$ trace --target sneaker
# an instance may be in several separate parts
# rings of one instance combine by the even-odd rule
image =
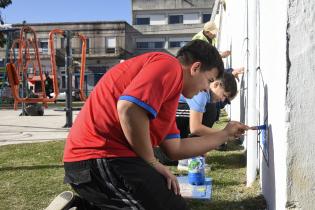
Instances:
[[[177,169],[180,171],[188,171],[188,159],[182,159],[184,160],[179,160],[178,163]]]
[[[50,205],[44,210],[65,210],[67,208],[71,207],[71,205],[74,200],[74,196],[73,192],[69,191],[65,191],[61,193],[50,203]]]

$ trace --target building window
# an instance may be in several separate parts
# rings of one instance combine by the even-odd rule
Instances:
[[[66,48],[66,39],[64,38],[60,38],[60,48],[62,49]],[[56,49],[56,46],[55,47]]]
[[[116,45],[116,37],[106,37],[106,53],[115,53]]]
[[[28,73],[30,74],[34,74],[34,68],[30,67],[28,69]]]
[[[178,24],[183,23],[183,15],[169,15],[169,19],[168,23],[171,24]]]
[[[61,84],[61,88],[64,89],[66,88],[66,76],[62,75],[61,78],[61,82],[62,80]]]
[[[188,41],[170,41],[169,46],[169,48],[179,48],[184,46],[187,42]]]
[[[39,44],[40,49],[41,47],[42,53],[46,53],[47,55],[48,51],[48,40],[41,40]]]
[[[160,49],[164,48],[164,42],[160,41],[162,42],[154,42],[154,47],[152,48],[156,49]]]
[[[209,21],[210,21],[211,17],[211,14],[203,14],[202,16],[202,20],[203,22],[201,23],[205,23]]]
[[[136,45],[138,49],[148,49],[149,47],[149,43],[147,42],[137,42]]]
[[[59,88],[63,90],[66,88],[66,82],[67,84],[66,77],[66,72],[67,71],[63,70],[65,68],[62,68],[61,72],[60,70],[61,79],[61,83],[59,84]]]
[[[150,25],[150,18],[136,18],[136,25]]]
[[[79,89],[80,87],[79,88],[80,78],[80,74],[75,74],[74,76],[75,82],[74,83],[74,87],[75,89]]]
[[[165,44],[165,42],[161,41],[158,41],[154,42],[138,42],[136,43],[137,49],[163,49]]]
[[[19,52],[19,43],[17,42],[15,42],[13,48],[14,46],[14,56],[18,56],[17,55]]]

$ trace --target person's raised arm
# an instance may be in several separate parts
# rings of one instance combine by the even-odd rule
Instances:
[[[239,67],[241,68],[234,68],[232,72],[231,72],[233,75],[237,80],[238,82],[239,80],[239,75],[244,73],[244,67]]]
[[[224,52],[220,52],[220,54],[222,58],[226,58],[231,55],[231,51],[222,51]]]

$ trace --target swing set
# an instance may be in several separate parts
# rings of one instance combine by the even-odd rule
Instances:
[[[59,29],[50,30],[49,37],[50,61],[51,68],[49,72],[43,72],[40,57],[36,32],[29,26],[23,26],[21,29],[19,38],[13,41],[10,51],[10,62],[6,64],[7,75],[14,101],[14,109],[16,110],[18,106],[18,103],[36,103],[40,102],[44,104],[47,109],[47,102],[55,102],[59,94],[58,77],[56,63],[56,57],[54,44],[55,36],[58,35],[66,38],[67,34],[66,31]],[[84,84],[84,78],[86,59],[86,37],[79,33],[71,33],[71,37],[69,39],[75,36],[79,38],[82,42],[80,76],[80,82],[79,86],[80,98],[82,101],[86,101],[86,96],[83,90]],[[39,78],[40,84],[40,90],[37,95],[29,93],[28,87],[28,83],[32,82],[35,78]],[[47,74],[52,76],[53,90],[53,97],[49,98],[46,94],[45,83]],[[72,63],[66,62],[66,67],[67,71],[71,71],[72,67]],[[16,50],[18,52],[17,59],[14,59]],[[72,62],[72,54],[66,56],[70,56]]]

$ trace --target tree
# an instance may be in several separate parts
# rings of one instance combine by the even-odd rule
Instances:
[[[12,1],[10,0],[0,0],[0,8],[4,9],[6,7],[12,3]],[[5,42],[5,38],[3,33],[1,31],[0,34],[0,47],[3,47]],[[0,23],[1,25],[4,24],[3,17],[2,19],[2,15],[0,12]]]
[[[0,8],[4,9],[6,7],[12,3],[12,1],[10,0],[0,0]],[[0,23],[3,24],[4,24],[4,23],[1,13],[0,14]]]

